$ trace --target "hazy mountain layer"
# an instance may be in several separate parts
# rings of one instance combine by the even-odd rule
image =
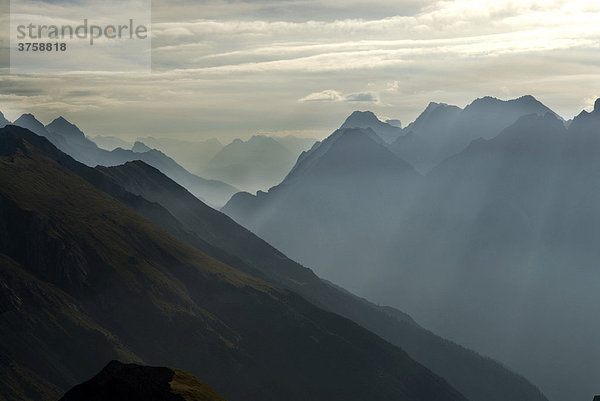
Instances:
[[[396,227],[390,224],[389,212],[401,213],[410,204],[413,193],[412,189],[422,178],[410,165],[398,158],[388,150],[382,140],[371,129],[340,129],[328,138],[300,156],[296,165],[280,185],[270,189],[268,193],[260,192],[255,196],[245,193],[237,193],[222,210],[292,258],[298,260],[304,265],[316,267],[319,275],[343,286],[349,282],[348,273],[341,266],[369,266],[379,253],[382,239],[392,234]],[[354,268],[351,275],[352,283],[372,280],[372,271]],[[373,231],[366,227],[377,227]]]
[[[545,400],[539,390],[525,380],[493,361],[441,338],[420,327],[407,315],[392,308],[380,307],[321,280],[309,270],[290,260],[268,244],[221,213],[208,207],[180,186],[152,167],[140,162],[130,162],[125,165],[99,169],[113,180],[130,191],[163,206],[182,223],[178,225],[173,223],[170,217],[135,202],[124,201],[134,209],[180,238],[187,241],[210,255],[228,263],[233,267],[297,292],[317,305],[351,319],[405,350],[415,359],[445,379],[469,399],[473,401],[514,400]]]
[[[404,135],[399,137],[390,147],[398,156],[412,164],[422,172],[426,172],[447,158],[465,149],[472,140],[479,138],[489,139],[499,134],[502,130],[516,122],[518,118],[530,114],[536,114],[542,116],[548,113],[555,114],[554,112],[531,96],[524,96],[520,98],[506,101],[490,97],[486,97],[475,100],[463,110],[457,107],[444,104],[430,103],[426,109],[415,121],[403,129]]]
[[[9,373],[0,377],[2,391],[11,399],[51,399],[49,394],[23,395],[50,382],[62,390],[90,377],[110,359],[144,362],[155,365],[178,366],[203,379],[230,400],[328,400],[332,399],[365,400],[464,400],[462,396],[441,379],[408,357],[405,353],[348,320],[316,308],[295,294],[282,290],[221,263],[170,235],[73,172],[76,168],[90,179],[99,173],[74,161],[59,151],[45,139],[17,127],[0,129],[0,237],[2,309],[0,354]]]
[[[103,165],[108,166],[121,164],[133,160],[142,160],[149,164],[158,168],[171,178],[185,187],[197,196],[213,206],[223,205],[237,189],[232,186],[215,180],[208,180],[197,176],[190,173],[165,154],[156,150],[152,150],[140,153],[120,148],[110,151],[102,149],[86,137],[81,130],[61,117],[45,127],[32,114],[24,114],[13,124],[26,128],[39,135],[46,137],[57,147],[77,160],[89,166]]]
[[[133,143],[114,136],[101,136],[99,135],[89,138],[94,142],[101,148],[110,151],[120,147],[124,149],[130,149],[133,145]],[[153,146],[155,148],[160,149],[159,147]],[[170,152],[166,151],[164,152],[168,154]]]
[[[190,172],[201,175],[202,170],[206,167],[206,165],[223,147],[219,140],[212,138],[207,140],[197,141],[188,141],[172,138],[164,138],[144,137],[136,139],[150,147],[161,151],[169,155]]]
[[[298,155],[289,150],[276,140],[266,136],[257,135],[246,141],[236,139],[218,152],[206,165],[202,172],[204,176],[226,182],[250,192],[254,192],[260,189],[268,189],[281,181],[294,164]]]
[[[363,112],[359,111],[355,111],[347,118],[340,128],[340,129],[353,128],[370,128],[383,140],[388,143],[393,142],[404,133],[398,125],[401,122],[394,120],[396,125],[388,124],[390,123],[380,121],[373,112],[367,111]]]
[[[382,153],[362,163],[373,151],[373,145],[349,147],[339,156],[331,153],[339,131],[301,158],[281,185],[256,197],[237,193],[223,211],[294,258],[314,268],[316,272],[357,293],[379,303],[400,306],[427,328],[500,360],[540,385],[552,400],[587,399],[600,379],[593,365],[600,357],[600,348],[592,333],[597,331],[598,298],[596,290],[600,282],[598,243],[600,239],[600,194],[597,183],[600,172],[600,101],[592,113],[582,112],[568,127],[550,111],[541,117],[536,113],[523,117],[494,137],[494,130],[514,116],[531,108],[542,110],[534,98],[526,97],[507,103],[484,97],[463,111],[435,104],[427,113],[442,127],[447,119],[468,120],[464,115],[481,116],[472,125],[481,129],[478,136],[494,138],[473,140],[467,147],[432,170],[427,176],[411,180],[387,179],[394,169],[382,164]],[[328,249],[339,258],[320,257]],[[328,165],[327,169],[312,173],[316,165]],[[372,168],[366,180],[364,164]],[[499,115],[489,115],[499,107]],[[439,108],[440,116],[433,118]]]

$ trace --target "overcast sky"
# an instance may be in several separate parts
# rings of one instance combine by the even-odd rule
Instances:
[[[337,127],[354,110],[371,110],[383,118],[397,118],[407,125],[432,101],[454,104],[463,107],[478,97],[487,95],[508,99],[530,93],[568,120],[584,108],[589,110],[600,93],[600,1],[501,0],[491,1],[477,0],[431,1],[394,0],[372,1],[361,0],[213,1],[153,1],[153,74],[77,74],[33,76],[0,75],[0,109],[12,121],[24,112],[33,112],[44,124],[61,114],[91,135],[115,135],[130,139],[146,135],[197,138],[217,137],[226,140],[236,136],[245,137],[260,132],[324,137]]]

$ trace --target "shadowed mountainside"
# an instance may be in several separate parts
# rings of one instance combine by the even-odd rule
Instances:
[[[372,152],[363,146],[348,150],[343,157],[332,158],[327,140],[302,157],[281,185],[255,197],[240,192],[222,210],[288,255],[340,285],[378,303],[400,306],[423,326],[510,366],[536,383],[553,400],[583,399],[600,379],[593,363],[600,357],[600,348],[591,333],[597,332],[597,298],[600,227],[600,197],[598,188],[600,141],[600,99],[591,113],[583,111],[568,126],[552,112],[541,115],[545,108],[529,96],[507,102],[486,98],[473,102],[468,112],[477,118],[470,133],[489,138],[479,138],[417,180],[417,184],[388,181],[389,188],[370,186],[374,180],[362,180],[362,163],[354,163]],[[445,119],[462,119],[465,112],[446,106],[434,105],[423,118],[452,127]],[[324,160],[346,160],[317,175],[310,175],[310,169]],[[341,243],[345,249],[338,260],[312,256],[324,248],[339,252]],[[530,108],[538,111],[521,117],[496,135],[494,131],[518,113]],[[330,173],[333,191],[321,191],[320,179]],[[322,204],[347,207],[344,216],[332,214]],[[390,168],[373,172],[372,177],[385,177]],[[340,186],[347,176],[354,177],[350,185]],[[386,217],[368,216],[374,209]],[[353,228],[342,229],[348,220],[353,222]],[[327,194],[327,203],[318,197]],[[336,131],[328,141],[340,136]]]
[[[445,379],[470,400],[545,400],[539,390],[522,378],[493,361],[441,338],[417,325],[409,316],[391,308],[380,307],[321,280],[309,270],[292,261],[265,242],[223,214],[208,207],[180,186],[152,167],[140,162],[131,162],[121,166],[98,169],[129,191],[163,206],[182,223],[182,227],[174,226],[169,219],[154,213],[144,213],[143,209],[132,206],[151,220],[212,256],[216,257],[241,270],[297,292],[316,305],[351,319],[405,350],[414,358]],[[198,236],[191,237],[190,231]]]
[[[8,399],[51,399],[46,394],[26,395],[50,382],[59,389],[65,389],[88,378],[110,359],[180,367],[203,379],[230,400],[329,400],[333,398],[353,400],[465,400],[444,381],[410,358],[407,354],[346,319],[317,308],[293,293],[282,290],[219,262],[164,231],[73,172],[77,168],[91,180],[100,173],[81,164],[59,151],[47,140],[21,128],[10,126],[0,130],[0,252],[3,262],[0,266],[2,310],[0,354],[8,374],[0,377],[3,396]]]

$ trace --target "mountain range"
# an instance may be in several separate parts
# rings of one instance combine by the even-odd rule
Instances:
[[[229,183],[252,193],[262,188],[269,188],[282,180],[293,165],[298,155],[289,150],[275,139],[261,135],[256,135],[246,141],[236,139],[222,149],[211,159],[207,163],[202,172],[204,176]]]
[[[226,265],[163,230],[99,188],[106,188],[131,203],[146,205],[146,211],[164,215],[163,208],[123,189],[100,171],[81,164],[57,149],[46,139],[20,127],[9,126],[0,130],[0,248],[2,289],[0,331],[3,340],[0,345],[2,397],[9,399],[57,399],[56,395],[93,375],[111,359],[165,366],[177,366],[201,378],[230,400],[311,400],[332,399],[462,400],[466,399],[441,378],[409,357],[406,353],[349,320],[316,307],[297,295]]]
[[[174,138],[158,137],[142,137],[135,139],[151,148],[159,150],[169,155],[189,171],[195,174],[201,175],[207,164],[223,147],[222,143],[218,139],[214,138],[199,141],[183,140]],[[230,184],[232,183],[225,181]]]
[[[100,148],[111,151],[117,148],[129,149],[133,146],[133,142],[127,141],[115,136],[106,136],[99,135],[89,138],[97,144]],[[154,148],[158,148],[157,146],[153,146]],[[166,152],[167,154],[170,152]]]
[[[477,99],[463,109],[454,106],[432,102],[416,120],[403,129],[403,135],[398,137],[390,147],[399,157],[407,161],[421,171],[426,172],[447,158],[463,150],[473,140],[479,138],[490,139],[512,124],[520,117],[530,114],[544,115],[549,112],[561,120],[563,119],[532,96],[529,95],[506,101],[491,97],[485,97]]]
[[[397,120],[391,120],[384,122],[380,121],[375,114],[369,111],[362,112],[360,111],[355,111],[345,120],[340,129],[351,128],[369,128],[375,131],[381,139],[388,143],[393,142],[403,134],[400,122]]]
[[[238,192],[221,210],[295,260],[314,269],[317,274],[377,303],[401,307],[426,328],[496,359],[533,380],[553,400],[587,399],[600,379],[593,365],[600,355],[600,348],[591,333],[597,332],[597,286],[599,282],[597,243],[600,239],[599,198],[597,179],[600,166],[596,156],[600,150],[600,100],[591,113],[583,112],[569,124],[530,95],[507,102],[488,97],[477,100],[465,108],[433,103],[391,144],[377,137],[379,122],[368,128],[340,129],[301,156],[286,178],[278,185],[255,196]]]
[[[320,279],[308,269],[292,261],[268,244],[221,213],[208,207],[156,169],[141,162],[131,162],[124,165],[107,168],[98,168],[112,180],[129,191],[164,207],[181,222],[181,226],[172,224],[168,216],[145,212],[144,208],[131,204],[132,208],[178,237],[187,241],[213,257],[217,258],[242,271],[298,293],[316,305],[350,319],[380,336],[391,343],[407,351],[409,355],[445,379],[470,400],[545,400],[540,391],[522,378],[493,361],[441,338],[417,325],[408,315],[389,307],[381,307],[359,298],[336,286]]]
[[[119,148],[109,151],[99,148],[94,142],[87,138],[79,128],[62,117],[57,118],[46,127],[31,114],[24,114],[13,124],[26,128],[39,135],[46,137],[56,146],[79,161],[89,166],[102,165],[108,166],[121,164],[133,160],[143,160],[159,169],[203,200],[212,205],[218,206],[224,204],[236,190],[233,186],[219,181],[205,179],[190,173],[172,159],[160,151],[152,149],[141,152]]]

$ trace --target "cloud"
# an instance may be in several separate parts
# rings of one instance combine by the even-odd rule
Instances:
[[[354,94],[349,94],[345,96],[345,101],[350,102],[366,102],[377,103],[379,100],[377,96],[375,94],[371,93],[352,93]]]
[[[0,110],[7,110],[12,117],[28,110],[51,121],[57,115],[68,113],[94,135],[130,133],[132,137],[169,134],[175,136],[243,135],[258,131],[312,130],[327,135],[358,102],[364,102],[379,115],[390,115],[410,123],[431,100],[464,106],[475,98],[487,95],[509,98],[531,93],[567,118],[592,105],[600,90],[600,3],[587,0],[425,0],[334,0],[327,2],[312,0],[207,0],[199,3],[186,0],[155,0],[153,4],[153,75],[67,74],[63,76],[0,76]],[[65,19],[74,19],[73,10],[66,6]],[[258,94],[265,101],[255,102]]]
[[[299,98],[299,102],[309,102],[330,101],[341,101],[345,98],[343,96],[340,92],[333,90],[324,90],[324,91],[312,93],[300,99]]]
[[[376,94],[368,92],[343,94],[335,90],[324,90],[324,91],[312,93],[298,100],[300,102],[363,102],[378,103],[379,101],[378,97]]]

